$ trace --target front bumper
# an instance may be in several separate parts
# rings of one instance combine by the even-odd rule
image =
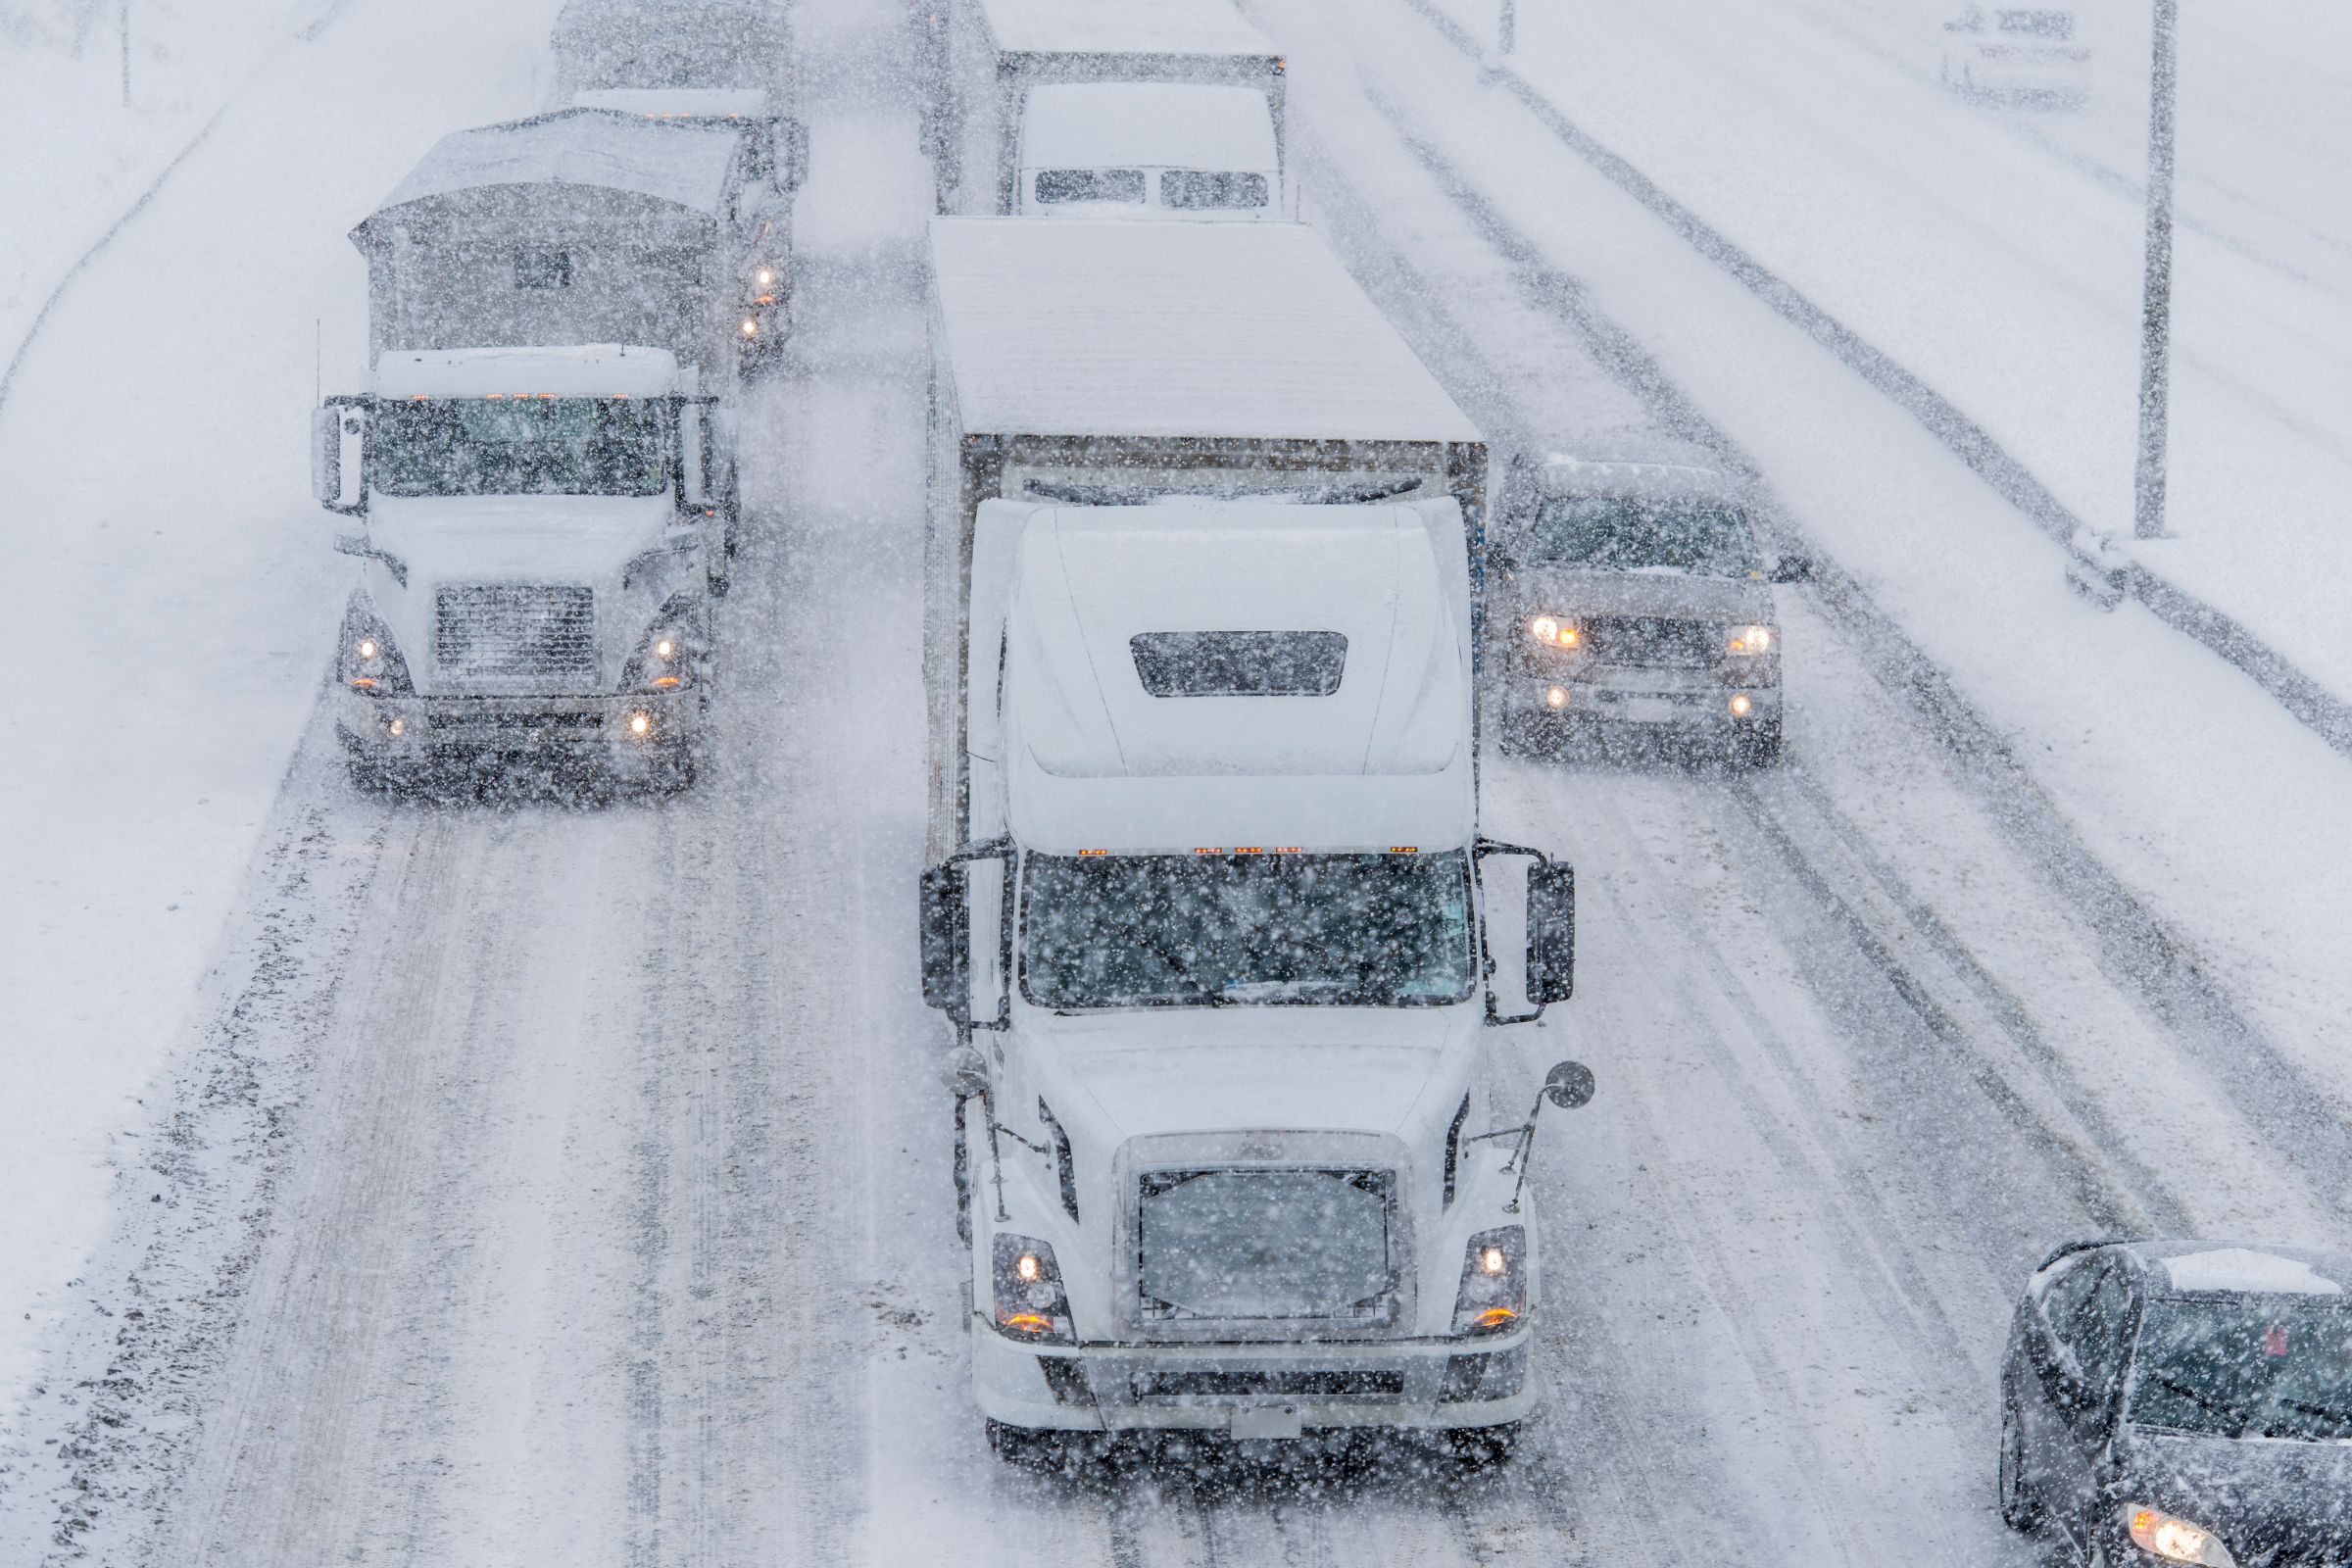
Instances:
[[[692,746],[704,723],[704,704],[700,690],[619,696],[555,697],[370,697],[346,689],[339,694],[335,718],[342,743],[350,754],[379,764],[424,763],[498,756],[556,757],[602,763],[626,771]]]
[[[1033,1347],[1008,1340],[977,1313],[972,1318],[974,1394],[985,1417],[1025,1429],[1096,1432],[1193,1431],[1250,1437],[1334,1429],[1419,1429],[1436,1431],[1501,1426],[1527,1419],[1540,1401],[1531,1324],[1491,1340],[1376,1345],[1227,1344],[1142,1346]]]
[[[1531,662],[1507,676],[1500,693],[1506,717],[1615,725],[1718,728],[1775,723],[1782,712],[1777,660],[1751,671],[1719,669],[1660,669],[1616,665],[1546,669]],[[1734,699],[1745,697],[1745,712],[1735,710]]]

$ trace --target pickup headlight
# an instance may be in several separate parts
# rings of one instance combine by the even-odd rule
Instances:
[[[1527,1310],[1526,1245],[1524,1227],[1512,1225],[1480,1232],[1469,1241],[1450,1332],[1457,1336],[1488,1335],[1507,1332],[1522,1322]]]
[[[2235,1560],[2230,1551],[2209,1530],[2163,1511],[2146,1505],[2129,1505],[2126,1510],[2128,1532],[2135,1544],[2165,1562],[2202,1565],[2206,1568],[2235,1568]]]
[[[404,659],[380,615],[357,597],[348,608],[340,633],[336,677],[346,688],[372,697],[410,695],[414,690]]]
[[[994,1238],[992,1256],[992,1288],[995,1324],[1000,1334],[1037,1344],[1070,1345],[1076,1342],[1065,1294],[1053,1250],[1045,1241],[1002,1232]]]
[[[1750,624],[1733,629],[1729,639],[1729,652],[1736,655],[1761,655],[1769,652],[1775,639],[1774,629],[1768,625]]]
[[[1581,646],[1581,629],[1574,620],[1562,616],[1547,613],[1533,615],[1527,622],[1528,634],[1539,644],[1565,649],[1574,649]]]

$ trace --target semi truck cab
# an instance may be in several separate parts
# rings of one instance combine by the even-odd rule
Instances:
[[[313,416],[314,484],[319,502],[346,521],[335,547],[366,563],[343,620],[336,663],[336,725],[356,777],[379,785],[436,764],[524,754],[561,767],[585,763],[664,787],[690,782],[710,666],[710,588],[724,571],[724,536],[735,499],[729,421],[666,349],[595,346],[385,352],[377,362],[372,392],[329,399]]]
[[[942,1074],[956,1095],[975,1395],[999,1451],[1017,1456],[1061,1435],[1182,1429],[1273,1440],[1348,1427],[1423,1428],[1499,1445],[1538,1402],[1531,1340],[1542,1311],[1540,1256],[1525,1178],[1535,1120],[1493,1115],[1489,1026],[1531,1020],[1573,989],[1574,882],[1569,866],[1479,836],[1470,714],[1468,590],[1460,510],[1450,498],[1370,505],[1169,497],[1143,506],[984,501],[973,533],[964,739],[971,843],[922,879],[925,997],[956,1025]],[[1489,953],[1506,928],[1525,933],[1524,1004],[1497,996]],[[1494,866],[1527,862],[1525,909],[1495,920],[1484,895]],[[1591,1074],[1562,1062],[1539,1105],[1583,1103]]]

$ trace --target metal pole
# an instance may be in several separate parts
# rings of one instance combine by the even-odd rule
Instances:
[[[2138,446],[2134,492],[2134,538],[2153,539],[2165,536],[2168,429],[2175,144],[2176,30],[2178,0],[2155,0],[2151,93]]]
[[[1515,52],[1515,20],[1516,0],[1500,0],[1500,12],[1498,22],[1498,52],[1506,55]]]
[[[128,109],[131,102],[130,0],[121,0],[119,11],[119,25],[122,106]]]

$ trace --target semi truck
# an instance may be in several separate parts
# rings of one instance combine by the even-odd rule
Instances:
[[[1101,4],[1094,0],[923,0],[916,8],[918,41],[927,81],[921,134],[933,162],[940,214],[1274,220],[1294,215],[1284,140],[1285,62],[1267,38],[1226,0],[1157,0],[1152,4]]]
[[[317,499],[342,520],[335,547],[365,562],[339,635],[337,726],[357,779],[378,785],[491,754],[563,765],[590,762],[662,786],[690,780],[712,654],[710,600],[725,592],[736,528],[733,417],[718,394],[734,378],[737,295],[770,185],[755,176],[748,139],[722,125],[574,109],[445,137],[351,236],[368,263],[370,386],[315,410],[312,452]]]
[[[1525,1181],[1535,1117],[1494,1119],[1490,1026],[1531,1021],[1573,990],[1574,872],[1566,863],[1479,834],[1472,693],[1471,553],[1487,465],[1481,437],[1311,232],[1296,225],[1052,224],[951,218],[933,220],[933,465],[926,569],[935,859],[918,892],[924,996],[954,1030],[940,1070],[956,1101],[955,1158],[975,1396],[993,1446],[1018,1460],[1125,1433],[1170,1430],[1277,1441],[1356,1428],[1421,1429],[1479,1457],[1502,1449],[1536,1403],[1542,1260]],[[1563,1061],[1535,1103],[1582,1104],[1592,1075]],[[1490,955],[1517,934],[1525,956],[1498,980]],[[1523,905],[1489,907],[1515,863]]]

